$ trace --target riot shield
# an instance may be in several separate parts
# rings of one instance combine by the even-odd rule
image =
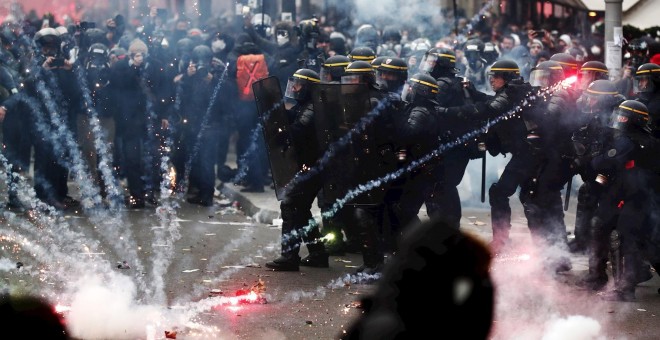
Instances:
[[[371,106],[367,84],[316,84],[312,95],[315,114],[315,125],[319,146],[323,152],[329,151],[332,156],[328,161],[323,172],[324,190],[324,195],[327,200],[334,201],[345,196],[347,192],[365,182],[364,168],[368,165],[364,164],[365,155],[369,153],[375,154],[376,145],[369,145],[373,140],[370,133],[362,129],[360,134],[354,133],[353,138],[344,138],[371,110]]]
[[[286,185],[291,181],[299,170],[299,164],[296,156],[297,154],[289,132],[289,120],[286,111],[284,107],[283,98],[278,78],[271,76],[254,82],[252,86],[259,115],[268,156],[277,199],[283,200]]]

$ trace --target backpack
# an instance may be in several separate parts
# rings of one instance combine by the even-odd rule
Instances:
[[[249,54],[239,56],[237,62],[237,74],[236,78],[238,90],[239,98],[245,101],[250,100],[254,100],[254,96],[252,88],[253,83],[263,78],[268,77],[269,73],[265,58],[263,54]]]

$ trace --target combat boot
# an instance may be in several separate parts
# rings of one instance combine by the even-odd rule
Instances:
[[[288,254],[284,254],[276,259],[265,264],[266,267],[275,271],[299,271],[300,259],[299,255]]]
[[[317,243],[315,244],[308,244],[309,255],[308,255],[300,260],[300,266],[323,268],[329,268],[329,255],[326,251],[323,243]]]

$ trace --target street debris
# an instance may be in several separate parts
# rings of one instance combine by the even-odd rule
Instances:
[[[127,261],[120,261],[122,262],[118,262],[117,268],[120,269],[129,269],[131,268]]]

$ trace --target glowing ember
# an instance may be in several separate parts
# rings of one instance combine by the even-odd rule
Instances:
[[[55,307],[55,312],[59,314],[62,314],[71,310],[71,308],[70,306],[66,306],[59,304],[58,303]]]
[[[169,172],[170,184],[171,189],[174,190],[176,185],[176,171],[174,167],[171,167]]]
[[[334,233],[329,233],[325,235],[321,238],[322,241],[326,241],[327,242],[332,241],[336,239],[336,237]]]
[[[248,289],[243,289],[236,291],[235,296],[231,297],[218,297],[218,303],[215,308],[222,306],[229,305],[227,308],[233,311],[239,310],[240,309],[239,305],[244,304],[253,304],[257,303],[262,304],[268,303],[267,302],[266,298],[262,296],[262,293],[265,292],[265,286],[263,281],[260,278],[257,283]]]

